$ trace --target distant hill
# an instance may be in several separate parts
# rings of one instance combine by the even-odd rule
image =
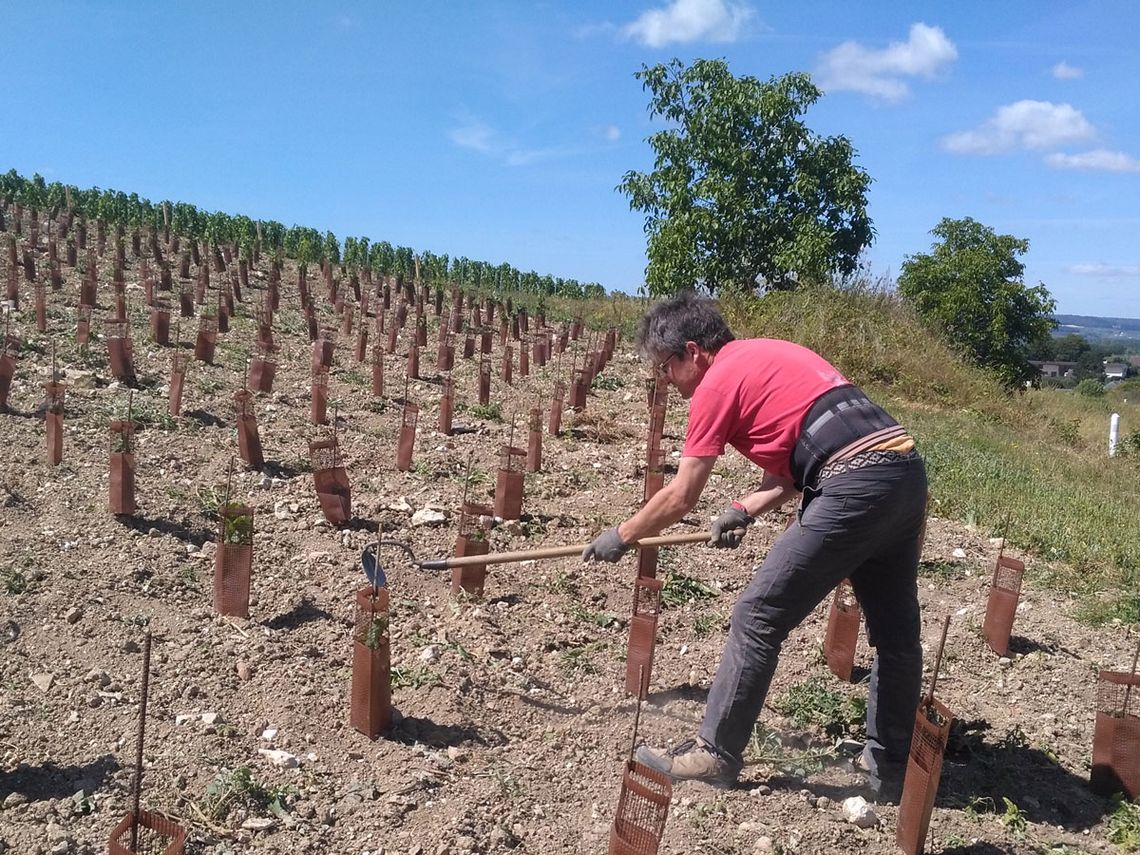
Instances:
[[[1054,316],[1058,325],[1054,332],[1055,337],[1078,333],[1091,343],[1098,342],[1112,342],[1116,343],[1135,342],[1140,343],[1140,319],[1058,314]]]

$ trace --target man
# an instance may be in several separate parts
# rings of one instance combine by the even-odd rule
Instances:
[[[684,517],[696,504],[718,457],[729,444],[764,470],[757,490],[737,500],[713,521],[711,545],[736,548],[757,516],[778,508],[801,492],[803,499],[797,521],[777,539],[734,608],[724,654],[712,684],[698,735],[664,752],[641,745],[636,759],[677,779],[694,779],[731,786],[743,767],[743,754],[766,697],[784,638],[845,578],[850,579],[866,620],[869,642],[877,649],[870,680],[865,749],[857,761],[877,793],[901,784],[920,692],[922,670],[917,579],[927,486],[924,464],[906,430],[820,356],[794,343],[770,339],[736,340],[712,301],[687,293],[655,305],[641,321],[638,349],[690,404],[689,423],[677,475],[630,519],[600,534],[583,552],[583,560],[616,562],[639,539],[654,535]]]

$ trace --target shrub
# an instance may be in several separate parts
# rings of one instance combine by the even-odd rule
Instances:
[[[1104,385],[1097,380],[1090,378],[1086,378],[1078,383],[1076,387],[1076,392],[1083,396],[1091,398],[1098,398],[1103,396],[1105,392]]]

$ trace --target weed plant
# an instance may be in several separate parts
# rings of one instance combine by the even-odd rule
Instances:
[[[866,713],[866,703],[865,698],[845,695],[830,686],[826,677],[814,676],[804,682],[791,687],[774,700],[772,706],[778,712],[791,718],[796,727],[818,726],[829,736],[838,737],[859,733],[864,724]]]
[[[279,816],[287,812],[288,799],[296,793],[291,786],[266,786],[255,779],[250,767],[240,766],[233,769],[223,769],[209,785],[203,798],[196,802],[197,811],[209,820],[223,822],[233,809],[240,807],[269,812]]]
[[[1114,809],[1108,820],[1108,840],[1127,853],[1140,852],[1140,804],[1135,803],[1121,797],[1117,797]]]
[[[716,598],[720,593],[693,577],[678,573],[670,572],[666,577],[661,592],[662,604],[671,607],[679,607],[691,602]]]

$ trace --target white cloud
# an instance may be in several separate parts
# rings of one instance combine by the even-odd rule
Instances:
[[[448,135],[452,142],[461,147],[484,153],[493,153],[498,147],[495,141],[495,132],[490,127],[478,120],[469,119],[462,125],[449,131]]]
[[[516,140],[506,136],[477,118],[464,116],[459,125],[448,131],[448,137],[456,146],[473,151],[511,167],[519,167],[580,154],[579,150],[566,146],[561,147],[531,148],[524,147]]]
[[[905,78],[920,77],[930,79],[945,71],[957,57],[957,49],[940,28],[917,22],[911,26],[907,42],[893,42],[881,50],[869,49],[854,41],[846,41],[822,56],[816,75],[820,86],[827,91],[849,90],[863,93],[888,101],[899,101],[910,94]]]
[[[636,20],[622,27],[623,35],[656,49],[672,43],[686,43],[701,40],[716,42],[732,42],[741,37],[755,13],[748,5],[727,0],[672,0],[664,7],[645,11]]]
[[[1070,274],[1108,278],[1140,278],[1140,265],[1113,265],[1102,263],[1073,264],[1066,269]]]
[[[950,152],[961,154],[993,154],[1019,149],[1043,149],[1089,141],[1096,137],[1096,130],[1081,113],[1070,105],[1030,100],[1023,100],[999,108],[991,118],[975,129],[951,134],[942,140],[943,147]]]
[[[607,141],[614,142],[620,139],[621,135],[621,131],[616,125],[610,125],[603,129],[603,136]]]
[[[1094,170],[1123,173],[1128,172],[1140,172],[1140,159],[1122,152],[1100,149],[1075,154],[1053,153],[1046,156],[1045,161],[1051,167],[1061,169]]]
[[[1064,61],[1062,61],[1053,66],[1052,72],[1053,77],[1060,80],[1070,80],[1082,78],[1084,74],[1083,69],[1071,65]]]

